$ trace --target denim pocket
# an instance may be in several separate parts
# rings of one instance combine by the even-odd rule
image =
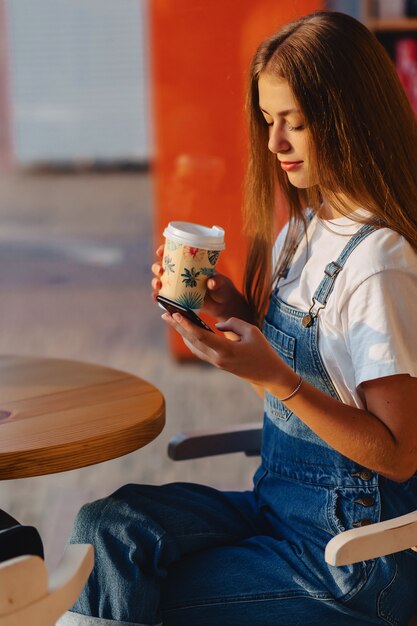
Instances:
[[[295,371],[295,349],[296,339],[288,335],[265,320],[264,319],[263,329],[263,333],[271,345],[284,362],[288,365]],[[281,401],[270,393],[265,392],[265,411],[268,416],[273,422],[277,419],[287,421],[293,413]]]
[[[264,408],[267,415],[273,423],[277,419],[285,421],[288,421],[293,412],[285,406],[280,400],[271,394],[265,391],[265,397]]]
[[[347,488],[328,489],[327,518],[330,531],[334,536],[357,526],[379,521],[380,511],[380,500],[378,487],[364,488],[355,487]],[[368,560],[342,566],[328,566],[329,571],[333,578],[335,596],[339,601],[346,603],[352,600],[364,587],[375,565],[375,559]]]
[[[281,358],[295,371],[295,346],[296,340],[293,336],[288,335],[265,320],[264,319],[263,328],[263,334]]]
[[[338,488],[330,491],[330,497],[328,511],[328,517],[331,527],[336,534],[357,527],[378,522],[380,518],[380,496],[378,487],[367,487],[344,488]]]
[[[415,567],[409,568],[403,554],[401,553],[394,555],[389,555],[383,559],[386,571],[390,571],[389,581],[383,588],[379,595],[377,607],[378,615],[382,620],[391,626],[399,626],[408,622],[411,616],[413,609],[415,593]]]

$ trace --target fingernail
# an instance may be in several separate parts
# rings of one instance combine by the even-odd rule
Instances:
[[[179,313],[175,313],[174,312],[173,317],[175,320],[175,321],[180,322],[182,321],[182,317]]]

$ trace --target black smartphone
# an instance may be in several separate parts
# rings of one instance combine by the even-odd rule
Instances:
[[[195,312],[188,308],[182,305],[163,296],[157,295],[156,299],[159,304],[171,314],[178,312],[179,313],[198,326],[210,332],[214,332]]]

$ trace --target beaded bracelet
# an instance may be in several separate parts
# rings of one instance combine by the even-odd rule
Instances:
[[[300,389],[302,385],[303,381],[302,377],[300,375],[299,380],[294,390],[287,396],[283,398],[279,398],[280,401],[283,402],[288,400],[294,396]]]

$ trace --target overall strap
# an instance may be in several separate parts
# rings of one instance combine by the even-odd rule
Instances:
[[[347,260],[355,248],[368,236],[378,228],[374,225],[364,224],[356,234],[351,237],[339,256],[336,261],[332,261],[325,267],[323,279],[316,290],[312,298],[313,302],[309,310],[308,314],[304,316],[302,322],[305,327],[310,327],[313,323],[318,314],[321,309],[325,308],[329,297],[333,290],[337,276],[344,266]]]

